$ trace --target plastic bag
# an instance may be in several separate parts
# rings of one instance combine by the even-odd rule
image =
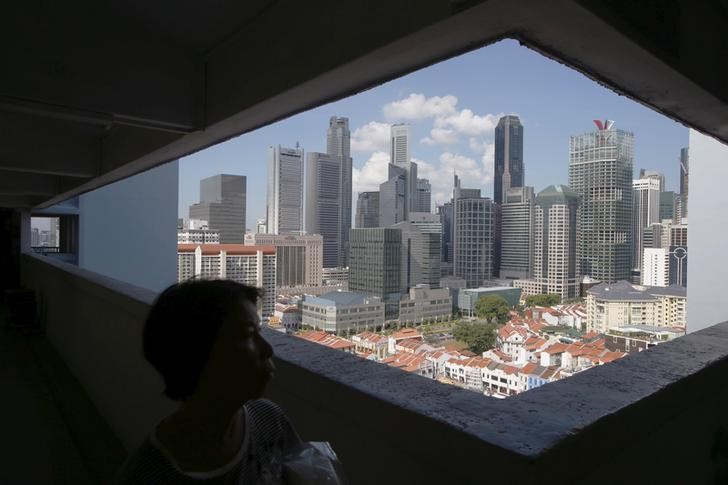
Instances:
[[[308,485],[312,484],[345,485],[342,468],[335,453],[328,442],[308,442],[284,456],[283,471],[284,482],[288,485]]]

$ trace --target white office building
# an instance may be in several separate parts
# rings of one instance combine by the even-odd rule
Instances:
[[[669,249],[665,248],[645,248],[643,254],[641,278],[641,284],[647,286],[658,286],[663,287],[669,285]]]

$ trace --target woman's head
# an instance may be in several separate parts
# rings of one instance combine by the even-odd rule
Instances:
[[[272,372],[272,348],[260,335],[256,307],[260,293],[258,289],[228,280],[190,280],[170,287],[161,293],[150,311],[143,331],[143,349],[145,357],[163,377],[165,384],[165,394],[172,399],[183,401],[198,392],[213,394],[220,398],[242,400],[260,397]]]

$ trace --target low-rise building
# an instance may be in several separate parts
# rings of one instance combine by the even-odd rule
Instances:
[[[302,325],[334,333],[353,330],[357,333],[364,330],[380,327],[384,324],[384,304],[380,298],[353,292],[337,291],[324,294],[320,296],[305,295],[302,304]]]
[[[610,328],[605,336],[606,346],[609,350],[629,353],[633,353],[645,350],[664,342],[672,340],[685,334],[685,329],[681,327],[662,327],[647,325],[629,325]]]
[[[628,325],[648,325],[664,327],[685,327],[687,302],[686,288],[678,285],[672,285],[665,287],[651,287],[632,284],[626,281],[620,281],[613,284],[602,283],[591,288],[587,292],[587,329],[605,333],[611,328]]]
[[[468,316],[472,317],[476,314],[475,309],[475,305],[478,299],[485,296],[499,296],[505,299],[511,308],[519,304],[522,288],[506,287],[479,287],[481,288],[460,289],[458,293],[458,308],[463,316]]]
[[[274,316],[278,324],[288,333],[292,333],[301,329],[302,321],[302,314],[300,306],[297,302],[286,301],[288,302],[277,301],[275,307]]]
[[[399,313],[399,321],[402,323],[415,323],[419,324],[431,322],[438,322],[448,320],[452,317],[452,302],[449,289],[445,288],[437,289],[431,289],[429,285],[422,284],[410,289],[408,294],[401,299]]]
[[[384,335],[366,331],[352,336],[351,340],[355,345],[355,349],[358,354],[368,357],[371,354],[375,360],[381,360],[389,355],[388,348],[388,337]]]
[[[349,353],[355,353],[355,347],[354,343],[348,340],[323,331],[304,331],[297,334],[297,336],[304,339],[335,350],[340,350]]]

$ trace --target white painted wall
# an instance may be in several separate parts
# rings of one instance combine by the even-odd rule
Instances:
[[[725,296],[726,283],[728,279],[728,258],[725,257],[728,246],[728,196],[725,191],[728,186],[728,147],[712,138],[691,129],[689,137],[689,196],[688,213],[689,217],[688,230],[688,302],[687,331],[692,332],[728,320],[728,300]]]
[[[83,195],[79,197],[79,267],[154,291],[160,291],[176,281],[177,252],[178,161],[174,161],[156,168]]]

